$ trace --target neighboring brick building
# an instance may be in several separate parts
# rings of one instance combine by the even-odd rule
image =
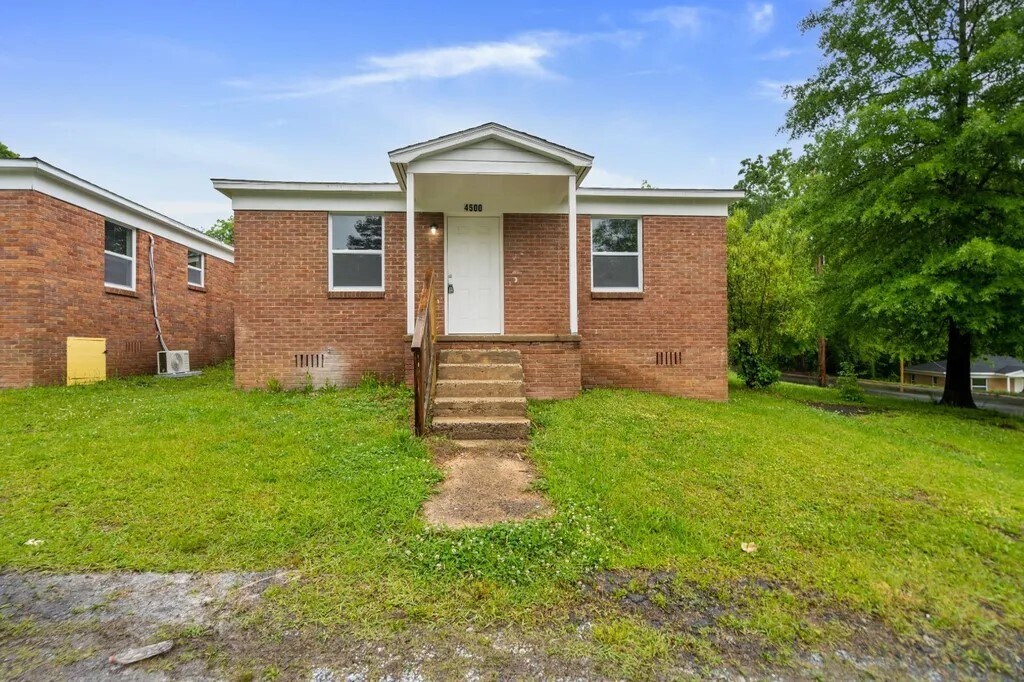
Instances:
[[[106,376],[156,373],[158,350],[151,297],[150,237],[153,241],[158,310],[166,343],[171,350],[188,350],[193,368],[217,363],[234,356],[234,270],[232,249],[202,233],[34,158],[0,161],[0,388],[64,383],[67,377],[67,337],[105,338]]]
[[[568,398],[583,387],[618,386],[717,400],[727,398],[727,337],[725,223],[728,203],[743,195],[734,191],[579,188],[593,161],[589,155],[492,123],[393,151],[389,158],[399,183],[347,183],[214,180],[214,186],[234,201],[238,279],[236,383],[243,388],[261,387],[274,380],[286,386],[354,383],[366,374],[397,379],[410,377],[410,342],[417,300],[428,269],[436,271],[440,347],[460,350],[509,349],[521,351],[527,396]]]

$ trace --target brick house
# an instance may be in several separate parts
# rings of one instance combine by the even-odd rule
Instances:
[[[396,183],[287,182],[213,179],[214,187],[232,200],[235,214],[239,296],[236,319],[236,384],[243,388],[261,387],[273,380],[287,387],[321,383],[352,384],[367,374],[397,379],[411,377],[410,343],[419,295],[429,269],[435,273],[438,345],[454,363],[460,351],[500,351],[489,359],[520,358],[525,395],[543,398],[570,397],[584,387],[619,386],[715,400],[727,398],[726,225],[727,204],[743,195],[731,190],[580,188],[593,162],[588,155],[493,122],[389,152]],[[471,382],[473,371],[451,369],[446,379]]]
[[[202,233],[37,159],[0,159],[0,337],[0,388],[63,383],[69,379],[67,350],[72,342],[88,340],[97,351],[106,376],[156,373],[159,346],[154,323],[150,245],[155,266],[157,302],[164,337],[169,349],[189,351],[193,368],[220,362],[234,355],[234,250]]]

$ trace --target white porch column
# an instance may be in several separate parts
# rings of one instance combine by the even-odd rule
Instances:
[[[578,297],[577,293],[578,285],[577,242],[577,206],[576,185],[577,177],[571,174],[568,178],[568,212],[569,228],[568,232],[569,248],[569,312],[570,334],[578,334]]]
[[[406,179],[406,266],[407,288],[407,333],[411,335],[414,330],[416,310],[415,251],[415,221],[414,198],[414,173],[408,171]]]

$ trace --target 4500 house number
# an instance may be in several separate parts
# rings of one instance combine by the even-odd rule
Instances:
[[[483,212],[483,205],[479,203],[466,203],[464,206],[464,210],[467,212]]]

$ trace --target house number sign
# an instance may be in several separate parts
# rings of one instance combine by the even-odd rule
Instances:
[[[482,212],[483,208],[483,205],[479,203],[466,203],[463,209],[467,212]]]

